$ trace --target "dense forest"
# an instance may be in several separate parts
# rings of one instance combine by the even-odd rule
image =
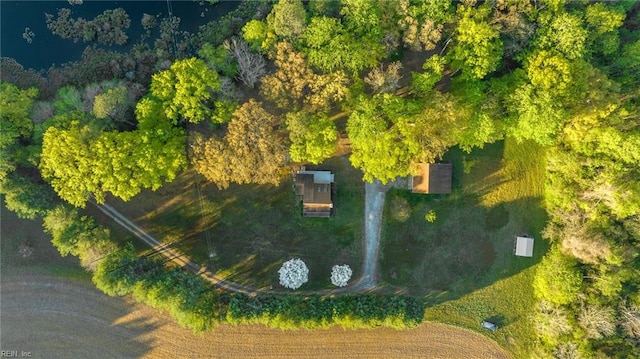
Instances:
[[[101,203],[109,194],[127,201],[145,189],[156,190],[190,167],[223,190],[233,183],[278,184],[289,176],[294,166],[307,163],[317,164],[333,155],[339,139],[350,142],[350,163],[364,173],[364,180],[387,182],[412,173],[416,163],[436,161],[455,145],[466,151],[510,137],[520,141],[533,141],[545,148],[547,169],[545,204],[549,219],[543,235],[552,245],[539,266],[534,285],[538,302],[534,312],[539,357],[574,358],[627,358],[640,356],[640,110],[640,6],[634,1],[570,1],[557,0],[431,1],[316,1],[243,2],[240,8],[220,21],[202,27],[198,35],[178,34],[175,46],[168,45],[173,30],[168,22],[154,45],[137,44],[129,55],[89,48],[80,62],[49,71],[47,78],[8,59],[2,60],[0,160],[0,189],[8,209],[25,218],[44,218],[44,226],[61,254],[79,256],[84,266],[95,271],[96,285],[110,294],[134,293],[135,297],[176,313],[179,322],[200,330],[208,330],[223,310],[231,322],[268,323],[276,315],[265,302],[281,308],[317,305],[321,314],[333,305],[353,306],[353,299],[292,298],[245,298],[237,296],[220,300],[202,290],[202,284],[176,271],[164,271],[155,262],[135,258],[131,248],[116,249],[108,231],[73,207],[84,207],[89,199]],[[385,323],[398,327],[415,324],[416,303],[382,297],[366,305],[391,308],[387,320],[378,313],[360,315],[361,326]],[[279,317],[285,325],[315,327],[346,320],[295,312]],[[182,302],[158,303],[183,295]],[[406,314],[405,324],[393,322]]]

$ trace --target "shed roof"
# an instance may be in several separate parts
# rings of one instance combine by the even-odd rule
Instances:
[[[534,242],[534,238],[526,237],[522,237],[518,236],[516,239],[515,255],[518,256],[528,257],[532,257],[533,255]]]
[[[426,164],[428,163],[419,163],[419,173],[415,176],[412,177],[412,192],[416,193],[437,194],[446,194],[451,193],[452,187],[452,180],[453,168],[452,164],[438,163]]]

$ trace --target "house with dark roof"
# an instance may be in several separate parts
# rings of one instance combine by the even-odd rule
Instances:
[[[452,164],[438,163],[421,163],[418,165],[419,169],[415,175],[409,177],[409,189],[411,189],[413,193],[434,194],[449,194],[452,190],[452,182],[453,168]]]
[[[309,171],[303,166],[302,169],[295,174],[294,180],[296,193],[298,197],[302,202],[302,211],[303,217],[324,217],[328,218],[332,215],[333,205],[334,174],[330,171]]]

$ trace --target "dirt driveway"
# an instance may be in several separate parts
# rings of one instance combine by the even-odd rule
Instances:
[[[387,329],[345,331],[339,328],[313,331],[284,331],[265,328],[261,326],[223,326],[203,336],[195,335],[173,323],[166,315],[128,299],[107,297],[94,288],[91,283],[36,275],[2,276],[0,310],[2,350],[30,351],[33,358],[135,358],[139,357],[160,358],[482,358],[509,358],[498,345],[482,336],[465,330],[429,322],[413,330],[398,331]]]

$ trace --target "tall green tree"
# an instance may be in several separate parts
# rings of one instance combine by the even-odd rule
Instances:
[[[5,204],[7,209],[17,214],[19,218],[34,219],[43,216],[58,200],[55,194],[49,186],[45,183],[36,183],[29,178],[16,173],[12,173],[0,181],[0,194],[4,195]]]
[[[289,133],[291,144],[289,152],[292,160],[296,162],[309,162],[317,164],[328,158],[335,152],[338,135],[337,129],[335,123],[324,114],[313,115],[303,112],[287,114],[286,122]]]
[[[35,98],[38,94],[37,89],[33,88],[26,90],[21,90],[9,83],[5,82],[0,82],[0,181],[9,174],[16,170],[17,166],[24,162],[24,157],[30,157],[24,152],[24,148],[20,142],[29,141],[33,130],[33,123],[30,116],[30,112]]]
[[[347,123],[347,132],[351,141],[352,152],[350,160],[354,166],[362,170],[366,181],[377,179],[385,183],[399,176],[405,176],[412,172],[412,164],[419,162],[433,162],[438,158],[451,146],[456,143],[458,136],[457,123],[459,119],[455,110],[455,103],[451,97],[434,91],[427,101],[406,99],[389,94],[376,95],[372,98],[361,96]]]
[[[451,59],[451,64],[452,68],[462,71],[462,76],[471,79],[481,79],[491,72],[496,70],[501,60],[503,51],[499,31],[486,21],[491,11],[490,3],[487,3],[476,8],[468,7],[464,5],[458,5],[458,20],[453,48],[448,54]]]
[[[153,75],[151,85],[151,93],[161,101],[167,118],[175,122],[182,118],[193,123],[199,123],[210,116],[213,92],[219,90],[221,86],[216,71],[210,69],[203,60],[195,58],[186,58],[188,59],[177,60],[168,70],[162,71]]]
[[[109,253],[116,249],[116,244],[110,240],[110,232],[108,229],[96,224],[94,219],[90,217],[80,215],[77,209],[69,207],[68,205],[59,205],[48,212],[44,219],[43,225],[45,232],[51,234],[53,244],[62,256],[66,256],[70,254],[79,258],[82,266],[87,269],[95,270],[101,260]]]
[[[271,12],[267,18],[267,23],[270,28],[272,28],[276,35],[284,39],[296,39],[304,30],[306,22],[306,10],[305,10],[301,0],[280,0],[278,3],[274,5]]]
[[[38,90],[34,88],[26,90],[21,90],[9,83],[5,82],[0,82],[0,117],[2,131],[0,131],[0,148],[5,148],[13,144],[20,138],[29,138],[33,128],[33,124],[30,118],[30,111],[34,100],[38,94]]]
[[[348,31],[339,19],[322,16],[313,18],[302,35],[304,42],[304,50],[311,65],[324,72],[331,72],[340,69],[355,73],[365,69],[377,66],[380,60],[385,57],[385,49],[378,39],[360,37]]]
[[[568,304],[576,300],[582,288],[582,278],[581,274],[578,270],[576,261],[572,258],[561,253],[559,249],[552,249],[545,257],[538,267],[538,272],[534,279],[533,285],[536,296],[541,299],[559,305]]]
[[[139,130],[127,132],[103,132],[74,121],[62,128],[51,127],[46,130],[43,139],[41,161],[39,167],[43,177],[49,181],[60,197],[73,205],[82,207],[92,195],[99,203],[104,201],[106,193],[110,193],[126,201],[139,193],[142,188],[158,189],[164,182],[173,180],[186,163],[184,130],[173,127],[166,116],[161,102],[153,97],[148,97],[141,100],[136,109],[139,122]]]

